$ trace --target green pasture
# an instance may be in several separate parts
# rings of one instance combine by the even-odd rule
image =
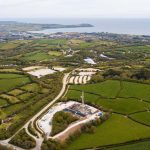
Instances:
[[[150,150],[150,141],[146,141],[144,142],[139,142],[135,144],[131,144],[117,147],[113,148],[109,148],[105,150]]]
[[[2,111],[3,113],[2,118],[6,118],[4,117],[8,116],[17,111],[24,106],[24,103],[20,103],[18,104],[10,105],[9,107],[3,108],[2,107]]]
[[[30,92],[39,92],[41,88],[37,83],[32,83],[30,84],[26,84],[26,85],[21,87],[20,89]]]
[[[17,74],[7,73],[0,73],[0,79],[8,79],[17,78],[21,78],[25,76],[23,75]]]
[[[137,83],[127,82],[122,82],[123,89],[121,91],[119,96],[124,97],[135,97],[140,99],[144,99],[148,97],[150,97],[150,85]]]
[[[52,56],[56,56],[57,57],[62,55],[62,52],[58,51],[49,51],[48,54]]]
[[[0,43],[0,50],[9,50],[17,48],[20,44],[11,42],[7,42],[9,43]]]
[[[17,78],[11,79],[12,78],[7,79],[9,78],[5,79],[0,79],[0,92],[5,92],[11,90],[15,88],[23,85],[31,82],[29,78],[30,77],[25,77],[25,76],[21,78]]]
[[[55,45],[61,44],[65,44],[67,40],[63,39],[42,39],[40,40],[33,41],[35,42],[33,43],[37,43],[41,45],[42,44]]]
[[[9,100],[7,101],[11,104],[14,104],[20,101],[16,98],[16,97],[5,94],[1,94],[0,97],[4,99]]]
[[[29,100],[30,100],[31,97],[35,95],[32,93],[25,93],[18,96],[19,99],[24,101]]]
[[[108,80],[103,82],[95,84],[79,85],[71,85],[66,96],[67,99],[81,101],[82,90],[84,91],[85,97],[85,102],[100,106],[113,112],[112,116],[105,122],[101,125],[97,127],[94,134],[83,134],[71,143],[68,148],[70,150],[76,150],[88,148],[93,148],[106,145],[112,144],[123,143],[129,141],[150,137],[150,127],[145,125],[150,125],[150,113],[146,111],[150,108],[150,103],[148,102],[150,95],[150,85],[146,84],[137,83],[113,80]],[[128,115],[130,116],[128,119]]]
[[[133,46],[129,47],[117,48],[116,51],[121,51],[130,52],[128,51],[133,52],[141,52],[150,53],[150,46],[148,45],[144,46]]]
[[[109,99],[102,99],[100,98],[99,100],[95,101],[95,105],[96,104],[105,108],[113,111],[114,112],[121,113],[126,115],[132,113],[140,111],[144,111],[147,110],[150,105],[149,103],[143,102],[133,98],[125,99],[125,98]]]
[[[11,91],[7,94],[9,94],[15,96],[22,94],[24,91],[23,91],[19,89],[15,89]]]
[[[102,107],[113,111],[114,112],[125,114],[127,114],[134,113],[134,112],[147,110],[150,106],[150,104],[146,102],[141,101],[133,98],[121,98],[111,99],[107,98],[109,99],[102,98],[96,95],[87,93],[84,93],[85,97],[85,102],[87,102],[95,105],[102,106]],[[71,90],[69,90],[66,96],[68,100],[69,99],[76,100],[78,101],[81,101],[81,97],[82,93],[81,91]]]
[[[92,93],[100,95],[107,98],[115,98],[120,88],[120,83],[121,82],[112,80],[108,80],[100,83],[95,84],[79,85],[73,85],[69,88],[72,89],[79,90]]]
[[[139,122],[146,124],[150,126],[150,112],[148,111],[145,112],[137,113],[130,116],[130,117]],[[149,106],[149,108],[150,108],[150,107]]]
[[[77,100],[77,101],[81,101],[81,97],[82,93],[81,91],[71,90],[69,90],[66,96],[68,99]],[[99,98],[99,96],[97,95],[86,93],[84,93],[85,98],[85,102],[91,102],[91,103],[98,100]]]
[[[76,150],[88,148],[95,148],[101,146],[112,144],[122,143],[125,142],[133,140],[137,140],[143,138],[149,137],[150,133],[150,128],[143,125],[137,123],[129,119],[124,117],[125,116],[113,114],[108,120],[101,125],[97,127],[94,134],[83,134],[75,140],[68,146],[68,150]]]
[[[7,105],[8,105],[7,100],[0,98],[0,107]]]
[[[48,60],[52,58],[53,57],[48,54],[49,53],[41,52],[37,51],[39,52],[29,53],[24,56],[23,57],[24,60],[29,61],[39,61]]]
[[[17,73],[22,72],[16,69],[0,69],[0,72],[4,72],[9,73],[9,72],[13,73]]]

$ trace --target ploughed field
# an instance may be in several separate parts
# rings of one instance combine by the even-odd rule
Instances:
[[[90,104],[99,106],[106,110],[111,110],[112,114],[110,118],[100,126],[96,127],[95,134],[83,134],[77,138],[69,145],[68,150],[75,150],[87,148],[91,148],[100,147],[113,144],[114,149],[118,150],[122,150],[122,146],[117,149],[117,144],[123,143],[124,147],[126,145],[125,142],[138,141],[132,145],[126,146],[130,149],[130,146],[134,149],[136,149],[136,145],[140,145],[138,140],[144,139],[146,138],[150,138],[150,85],[146,84],[137,83],[122,81],[112,80],[108,80],[103,82],[95,84],[79,85],[74,85],[70,86],[69,90],[66,96],[69,100],[81,101],[80,97],[83,90],[85,93],[85,102]],[[139,150],[144,150],[143,148]],[[145,147],[145,149],[149,147]]]

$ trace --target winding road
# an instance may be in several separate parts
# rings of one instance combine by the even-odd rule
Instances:
[[[23,150],[22,148],[15,146],[11,144],[9,144],[9,142],[18,132],[24,128],[25,128],[26,131],[28,135],[29,135],[33,138],[35,139],[36,143],[36,147],[31,150],[41,150],[41,146],[44,139],[41,135],[42,134],[40,134],[36,131],[39,137],[39,138],[36,137],[30,134],[28,130],[28,127],[31,121],[33,123],[37,118],[38,117],[43,113],[50,107],[58,100],[62,97],[65,92],[68,82],[68,80],[70,73],[66,73],[64,76],[63,80],[62,81],[63,85],[61,90],[59,94],[46,106],[41,110],[26,123],[21,129],[16,132],[13,136],[6,140],[0,141],[0,144],[6,146],[11,147],[17,150]]]

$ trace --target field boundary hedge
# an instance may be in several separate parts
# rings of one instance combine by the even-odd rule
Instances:
[[[150,136],[149,138],[145,138],[137,140],[134,140],[122,143],[114,144],[107,145],[101,146],[94,148],[97,150],[104,150],[108,148],[113,148],[121,146],[131,145],[132,144],[136,144],[140,142],[143,142],[150,141]],[[93,149],[93,147],[88,148],[81,149],[79,150]]]

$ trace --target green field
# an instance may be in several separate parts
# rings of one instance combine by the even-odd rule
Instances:
[[[7,105],[7,103],[8,105],[7,100],[0,98],[0,107],[3,106]]]
[[[0,117],[5,118],[8,116],[12,114],[16,111],[20,109],[20,108],[24,106],[24,104],[23,103],[19,103],[19,104],[12,105],[8,107],[2,109],[2,116]]]
[[[0,79],[0,92],[5,92],[11,90],[12,90],[12,89],[17,87],[31,82],[28,76],[27,78],[26,76],[19,78],[21,77],[17,78],[15,77],[16,78],[11,78],[10,79],[11,75],[5,76],[8,78],[6,79]],[[15,74],[14,76],[16,76]]]
[[[71,86],[70,90],[71,89],[74,89],[83,91],[92,93],[96,94],[101,95],[104,97],[113,98],[115,98],[120,88],[120,82],[118,81],[109,80],[107,81],[96,84],[80,85],[82,86],[75,85]]]
[[[57,57],[62,55],[62,52],[58,51],[49,51],[48,54],[52,56],[57,56]]]
[[[41,90],[40,86],[38,84],[34,83],[30,84],[26,84],[26,85],[21,87],[21,89],[26,91],[33,92],[37,92]]]
[[[146,142],[141,142],[134,144],[124,145],[126,146],[121,146],[114,148],[109,148],[105,150],[150,150],[150,141],[144,141]]]
[[[29,99],[35,95],[32,93],[25,93],[18,96],[19,99],[24,101],[29,100],[31,100]]]
[[[25,76],[23,75],[17,74],[7,73],[0,73],[0,79],[8,79],[17,78],[21,78]]]
[[[66,42],[66,40],[64,39],[48,40],[50,39],[46,40],[45,39],[43,40],[36,40],[35,43],[37,43],[41,45],[42,44],[55,45],[61,44],[65,44]]]
[[[146,102],[140,101],[136,99],[132,98],[124,98],[108,99],[110,98],[106,99],[102,98],[97,95],[86,93],[85,94],[85,102],[86,102],[96,105],[101,106],[105,108],[113,111],[114,112],[122,113],[123,114],[127,114],[134,113],[134,112],[147,110],[150,106],[150,104]],[[80,91],[73,90],[69,90],[66,96],[69,99],[80,101],[81,101],[81,96],[82,92]]]
[[[135,97],[141,99],[146,98],[150,96],[150,85],[135,83],[127,82],[123,82],[123,90],[121,90],[120,95],[120,96],[127,97]]]
[[[69,145],[68,150],[77,150],[87,148],[93,148],[106,145],[113,144],[121,143],[133,140],[137,140],[141,138],[144,138],[149,137],[150,133],[150,128],[142,125],[130,120],[130,119],[124,117],[124,116],[113,114],[106,122],[96,128],[96,130],[94,134],[83,134],[73,142]]]
[[[105,108],[113,111],[114,112],[125,114],[128,114],[140,111],[145,111],[150,107],[150,103],[146,102],[141,100],[141,97],[143,97],[143,100],[147,97],[149,97],[150,93],[149,92],[150,86],[145,84],[141,84],[128,82],[122,82],[109,80],[101,83],[96,84],[78,85],[72,85],[66,96],[69,99],[77,100],[79,101],[81,100],[80,95],[81,97],[81,91],[84,91],[85,93],[85,101],[87,101],[89,103],[104,107]],[[141,90],[142,88],[146,90]],[[136,91],[138,90],[139,92]]]
[[[130,117],[139,122],[146,124],[150,126],[150,112],[149,111],[147,112],[143,112],[134,114],[130,116]]]
[[[73,90],[69,90],[66,96],[70,99],[73,99],[74,101],[74,99],[81,102],[81,98],[82,92],[80,91]],[[93,102],[97,101],[99,98],[99,96],[97,95],[86,93],[85,94],[85,101],[93,103],[91,102]]]
[[[108,80],[97,84],[77,85],[71,85],[66,96],[67,100],[72,100],[81,101],[82,90],[85,92],[85,102],[102,107],[113,112],[112,116],[105,122],[101,125],[97,127],[94,134],[83,134],[78,138],[71,143],[68,148],[70,150],[77,150],[87,148],[93,148],[106,145],[122,143],[129,141],[136,140],[144,138],[150,138],[150,113],[146,111],[150,108],[150,104],[148,100],[150,96],[150,85],[144,84],[112,80]],[[145,150],[144,148],[140,150]]]
[[[0,97],[4,99],[9,100],[7,101],[11,104],[14,104],[20,101],[16,98],[16,97],[5,94],[1,94]]]
[[[19,44],[11,42],[7,43],[1,43],[0,46],[0,50],[8,50],[17,48],[19,45]]]
[[[19,95],[23,93],[23,91],[19,89],[15,89],[11,91],[7,94],[9,94],[15,96]]]
[[[26,54],[23,58],[24,60],[29,61],[39,61],[48,60],[52,58],[53,57],[48,54],[44,52],[36,51],[38,52],[34,52]]]

